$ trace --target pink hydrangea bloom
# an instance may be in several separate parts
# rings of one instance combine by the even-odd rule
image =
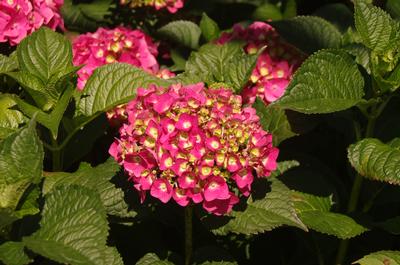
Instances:
[[[299,66],[304,59],[305,55],[292,46],[284,42],[272,26],[263,22],[254,22],[246,28],[239,24],[234,25],[232,32],[227,32],[223,33],[217,42],[221,44],[235,40],[243,40],[247,43],[244,48],[247,54],[256,54],[261,47],[266,46],[265,50],[259,57],[255,68],[252,73],[249,82],[242,95],[245,103],[252,104],[257,96],[261,98],[267,104],[279,99],[284,93],[286,88],[289,83],[294,72]]]
[[[184,0],[120,0],[120,4],[123,5],[128,5],[132,8],[140,7],[145,6],[151,6],[158,10],[166,8],[170,13],[176,13],[178,9],[182,8],[184,4]]]
[[[118,27],[114,29],[99,28],[95,33],[88,33],[80,35],[73,40],[73,61],[74,65],[86,65],[78,71],[78,88],[82,90],[87,80],[96,68],[105,64],[116,62],[124,62],[141,68],[151,73],[155,73],[159,70],[159,66],[155,57],[158,55],[157,46],[150,37],[140,30],[133,30],[123,27]]]
[[[238,203],[240,194],[249,196],[254,178],[268,176],[276,167],[276,161],[279,150],[272,145],[272,135],[262,129],[254,108],[242,106],[242,97],[225,88],[211,89],[205,87],[203,83],[184,86],[176,84],[167,88],[152,86],[147,89],[138,89],[136,98],[126,106],[127,120],[119,129],[119,135],[108,151],[125,170],[143,200],[147,192],[165,203],[171,200],[182,206],[201,203],[204,209],[216,215],[222,215],[231,211],[233,206]]]
[[[16,45],[24,38],[42,26],[46,26],[54,30],[57,28],[64,30],[63,20],[60,14],[60,9],[63,4],[63,0],[35,0],[31,1],[27,0],[0,0],[0,42],[9,42],[10,45]]]

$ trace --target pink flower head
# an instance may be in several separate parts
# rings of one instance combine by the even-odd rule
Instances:
[[[96,68],[105,64],[116,62],[124,62],[141,68],[148,72],[156,74],[159,69],[156,59],[157,53],[157,45],[152,41],[150,37],[140,30],[133,30],[123,27],[119,27],[112,29],[100,28],[96,32],[83,34],[74,39],[73,44],[73,61],[74,65],[85,65],[78,73],[79,77],[78,82],[78,89],[82,90],[87,80]]]
[[[257,96],[261,98],[266,104],[268,104],[280,98],[283,94],[291,79],[294,72],[299,66],[306,56],[295,48],[287,43],[282,39],[271,25],[263,22],[255,22],[246,27],[239,24],[234,25],[232,31],[223,33],[216,43],[222,44],[236,40],[243,40],[247,43],[244,48],[245,52],[249,54],[256,54],[262,47],[266,46],[265,50],[258,58],[256,66],[251,75],[247,86],[243,89],[242,94],[245,103],[253,104]]]
[[[64,30],[63,20],[60,14],[60,9],[63,4],[63,0],[35,0],[31,1],[27,0],[0,0],[0,42],[9,42],[10,45],[16,45],[24,38],[42,26],[46,26],[54,30],[57,28]]]
[[[276,167],[276,161],[279,150],[272,145],[272,135],[263,130],[255,110],[251,107],[243,107],[241,96],[233,94],[231,90],[226,88],[212,89],[206,88],[203,83],[192,85],[172,85],[168,88],[158,87],[150,87],[147,91],[143,90],[138,91],[137,97],[126,106],[127,119],[119,131],[119,138],[111,146],[109,152],[124,168],[135,187],[144,199],[146,191],[150,190],[150,194],[165,203],[172,197],[176,203],[182,206],[201,203],[208,212],[218,215],[227,214],[238,201],[236,194],[249,196],[254,178],[268,176]],[[188,104],[194,99],[197,104]]]

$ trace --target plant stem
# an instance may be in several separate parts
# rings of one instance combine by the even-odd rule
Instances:
[[[51,138],[52,142],[52,148],[53,146],[54,150],[52,150],[52,167],[53,171],[60,171],[62,168],[62,163],[61,150],[58,150],[58,144],[56,139]]]
[[[192,255],[193,249],[192,232],[193,234],[192,228],[193,210],[193,206],[189,206],[185,207],[185,265],[187,265],[191,264]]]
[[[357,173],[353,184],[346,212],[349,213],[353,212],[357,207],[363,179],[361,175]],[[368,121],[365,133],[365,138],[373,137],[376,120],[382,112],[385,107],[391,98],[386,99],[379,107],[373,106],[370,116],[368,117]],[[339,265],[343,264],[345,258],[348,250],[349,244],[349,240],[341,240],[336,258],[336,262],[335,264]],[[357,141],[361,140],[361,135],[358,126],[355,126],[356,138]]]

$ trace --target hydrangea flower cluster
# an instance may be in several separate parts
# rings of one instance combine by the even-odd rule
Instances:
[[[63,4],[64,0],[0,0],[0,42],[9,42],[10,45],[16,45],[24,38],[42,26],[46,26],[54,30],[58,27],[64,30],[64,23],[60,13],[60,9]]]
[[[239,24],[234,25],[232,32],[227,32],[223,33],[218,41],[221,44],[235,40],[243,40],[246,42],[245,51],[249,54],[256,54],[262,47],[266,46],[266,48],[258,58],[256,66],[251,75],[248,86],[243,91],[242,97],[246,103],[253,103],[257,96],[264,100],[265,103],[268,104],[278,99],[283,95],[288,84],[294,72],[299,66],[304,59],[304,55],[294,47],[284,42],[274,28],[268,24],[263,22],[255,22],[246,27]]]
[[[242,106],[242,97],[225,88],[212,89],[205,87],[203,83],[185,86],[176,84],[166,88],[152,86],[147,89],[138,89],[136,98],[127,105],[128,122],[121,126],[119,138],[111,145],[109,152],[124,168],[135,187],[140,193],[143,202],[148,191],[154,197],[165,203],[172,199],[181,206],[186,206],[190,203],[201,203],[204,209],[216,215],[222,215],[230,211],[239,200],[239,193],[249,196],[254,176],[269,176],[271,172],[276,169],[276,161],[279,150],[272,146],[272,135],[262,129],[254,108]]]
[[[78,87],[81,91],[83,89],[87,80],[96,68],[105,64],[116,62],[124,62],[141,68],[151,73],[155,73],[159,70],[159,66],[156,57],[158,55],[157,46],[150,37],[140,30],[133,30],[123,27],[118,27],[114,29],[99,28],[95,33],[88,33],[80,35],[73,41],[73,61],[74,65],[86,65],[78,71]]]
[[[120,0],[120,4],[123,5],[128,5],[132,8],[140,7],[145,6],[151,6],[158,10],[166,8],[170,13],[176,13],[178,9],[182,8],[184,4],[184,0]]]

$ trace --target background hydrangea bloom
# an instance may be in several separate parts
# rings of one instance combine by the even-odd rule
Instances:
[[[244,89],[242,95],[246,103],[253,103],[257,95],[267,104],[276,100],[283,95],[287,86],[291,79],[292,75],[304,58],[304,54],[299,51],[290,45],[284,42],[272,26],[263,22],[255,22],[247,27],[238,24],[234,25],[232,32],[224,32],[218,41],[221,44],[235,40],[243,40],[246,42],[245,51],[249,54],[257,53],[260,48],[266,46],[265,50],[259,57],[255,68],[253,71],[249,81],[250,84]]]
[[[42,26],[47,26],[54,30],[58,28],[64,29],[64,25],[63,20],[60,14],[60,9],[63,4],[64,0],[35,0],[31,1],[27,0],[0,0],[0,42],[9,42],[10,45],[16,45],[24,38],[31,33]]]
[[[128,5],[132,8],[146,6],[151,6],[158,10],[166,8],[170,13],[176,13],[178,9],[182,8],[184,4],[184,0],[120,0],[120,4],[123,5],[130,4]]]
[[[153,196],[165,203],[172,199],[182,207],[192,203],[202,203],[204,209],[216,215],[228,213],[238,201],[238,193],[249,196],[254,176],[268,176],[276,167],[276,160],[279,150],[272,146],[272,135],[262,129],[254,108],[242,106],[242,97],[225,88],[213,89],[206,89],[202,83],[192,85],[184,86],[178,84],[165,88],[153,86],[148,89],[138,89],[137,98],[127,105],[128,120],[120,129],[120,137],[110,146],[109,153],[122,165],[144,201],[147,190]]]
[[[156,57],[158,55],[157,46],[150,37],[140,30],[133,30],[123,27],[118,27],[114,29],[99,28],[95,33],[88,33],[80,35],[73,41],[73,61],[74,65],[84,65],[84,67],[78,71],[79,78],[78,81],[78,88],[82,90],[87,80],[96,68],[105,64],[116,62],[122,62],[134,65],[152,73],[156,73],[159,69],[159,66]]]

